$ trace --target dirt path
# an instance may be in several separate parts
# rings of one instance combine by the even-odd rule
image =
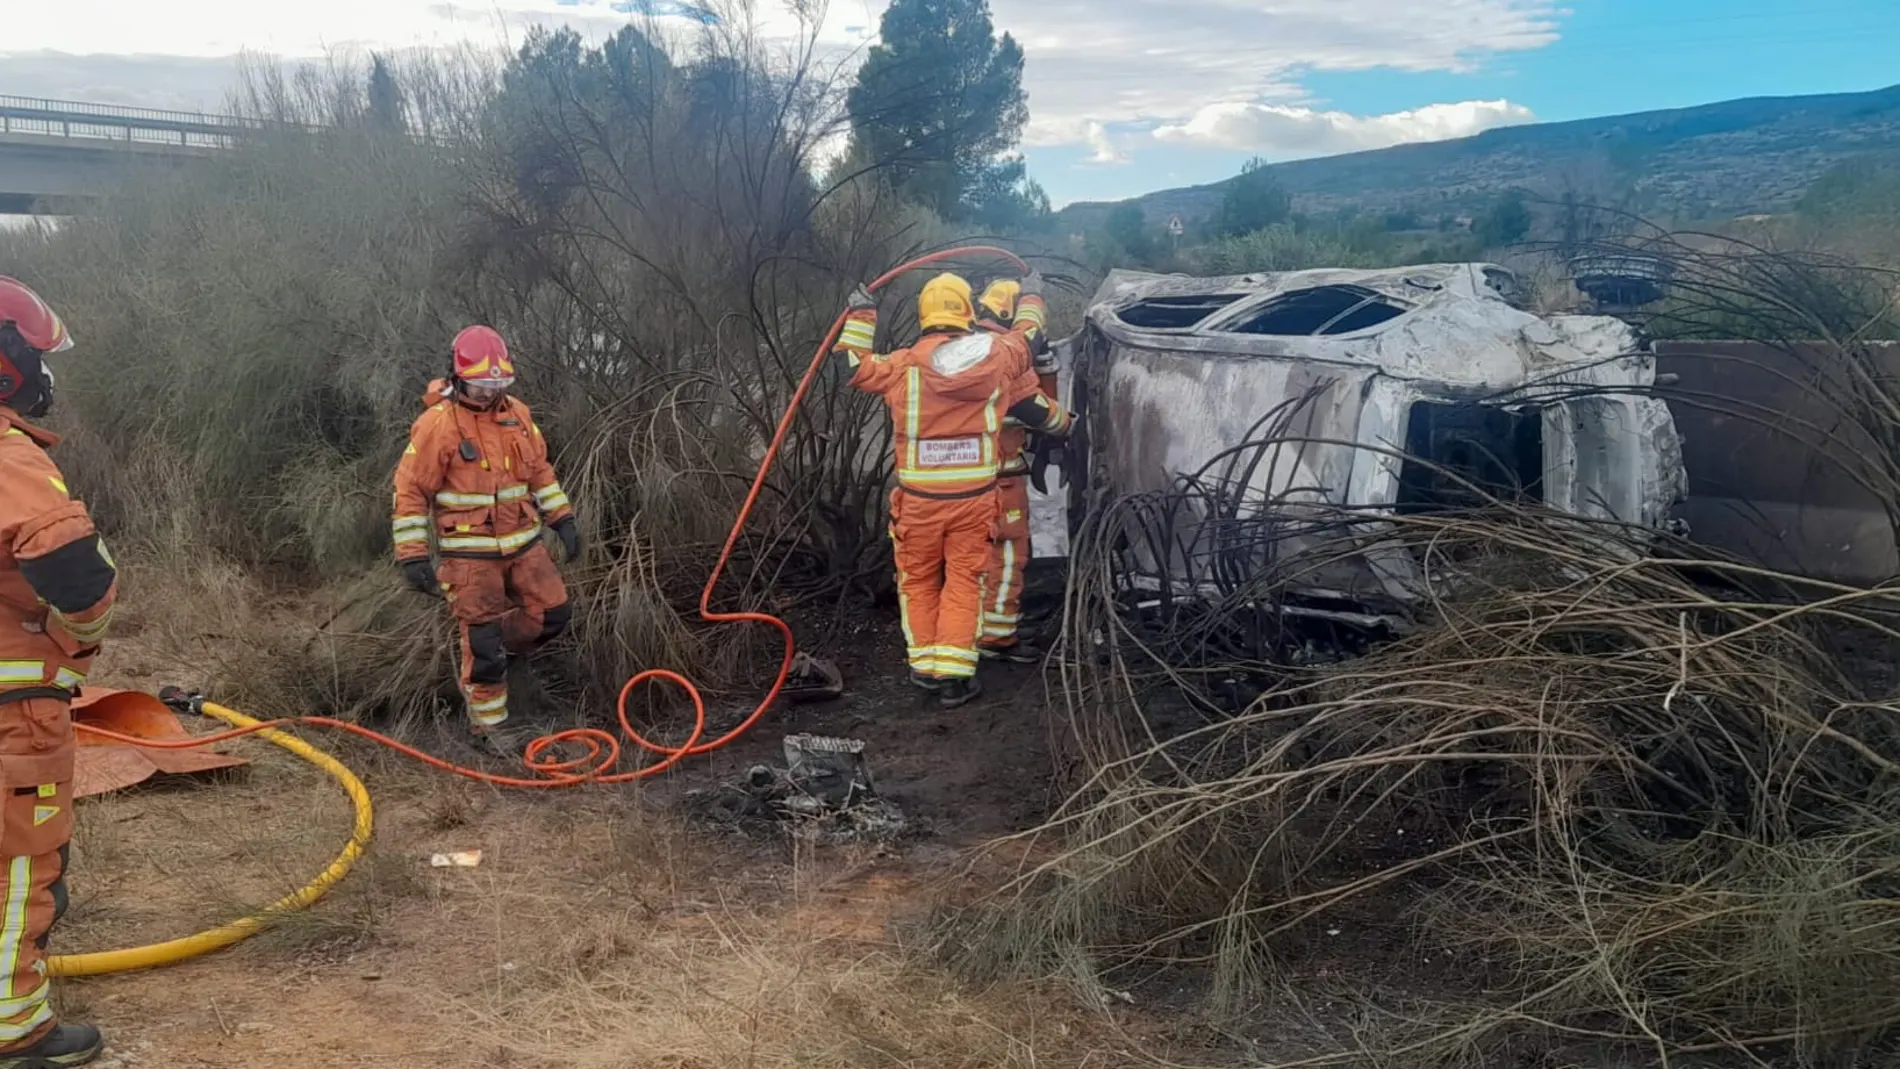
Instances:
[[[783,1067],[1128,1065],[1136,1060],[1115,1022],[1083,1015],[1056,994],[1012,990],[970,995],[900,960],[891,929],[955,890],[960,852],[977,841],[1033,824],[1051,801],[1041,676],[1024,668],[990,672],[991,694],[968,709],[944,712],[901,680],[896,636],[883,633],[844,660],[852,693],[837,703],[781,709],[744,742],[640,788],[504,792],[438,775],[361,744],[322,740],[363,775],[378,803],[373,852],[319,908],[243,945],[198,961],[154,972],[68,982],[61,993],[68,1012],[108,1029],[112,1065],[128,1067],[490,1067]],[[73,908],[55,949],[88,950],[179,935],[291,890],[324,864],[348,833],[348,804],[331,781],[263,744],[245,743],[249,772],[218,784],[166,783],[85,802],[75,851]],[[782,735],[803,731],[863,738],[881,786],[917,822],[921,834],[899,846],[816,846],[688,824],[680,815],[681,796],[778,756]],[[155,658],[122,653],[119,685],[145,684]],[[430,868],[434,851],[482,849],[476,869]]]

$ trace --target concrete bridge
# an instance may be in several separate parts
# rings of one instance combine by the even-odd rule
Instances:
[[[171,168],[229,147],[236,138],[256,128],[256,124],[229,117],[0,95],[0,214],[65,214],[138,174]]]

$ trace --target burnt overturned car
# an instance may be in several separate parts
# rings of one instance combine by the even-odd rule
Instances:
[[[1668,407],[1653,395],[1655,361],[1636,329],[1616,317],[1534,314],[1520,306],[1516,277],[1496,264],[1466,263],[1373,270],[1332,269],[1208,278],[1116,271],[1094,294],[1081,331],[1061,344],[1067,400],[1083,419],[1067,466],[1069,527],[1079,532],[1085,516],[1115,506],[1117,553],[1128,580],[1163,597],[1228,593],[1270,567],[1281,577],[1275,597],[1283,611],[1364,624],[1400,622],[1406,606],[1427,595],[1430,577],[1416,555],[1374,549],[1350,555],[1336,552],[1341,525],[1361,531],[1401,515],[1490,503],[1530,504],[1639,531],[1665,529],[1685,487],[1679,438]],[[1303,551],[1316,559],[1289,569]]]

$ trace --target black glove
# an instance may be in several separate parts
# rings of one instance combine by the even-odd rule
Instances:
[[[853,311],[865,309],[873,309],[877,307],[877,301],[865,285],[859,284],[853,291],[847,302],[847,308]]]
[[[1032,270],[1021,281],[1021,296],[1042,296],[1044,287],[1043,278],[1039,271]]]
[[[580,554],[581,542],[575,518],[571,515],[553,525],[553,530],[562,545],[566,560],[571,561],[577,560]]]
[[[1055,459],[1060,449],[1059,443],[1045,437],[1038,436],[1033,448],[1033,456],[1029,478],[1032,487],[1040,494],[1047,494],[1046,473],[1049,466]]]
[[[430,561],[426,559],[416,559],[402,562],[401,566],[405,580],[409,586],[418,592],[434,596],[441,596],[441,587]]]

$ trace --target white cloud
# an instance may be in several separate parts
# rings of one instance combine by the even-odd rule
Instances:
[[[1308,157],[1382,148],[1404,143],[1453,139],[1470,136],[1494,128],[1533,122],[1536,118],[1529,108],[1503,100],[1438,104],[1382,115],[1366,116],[1294,106],[1230,102],[1206,105],[1185,122],[1160,126],[1153,132],[1156,139],[1169,142],[1259,153],[1274,158]]]
[[[1024,46],[1031,121],[1024,140],[1031,146],[1088,145],[1088,123],[1174,125],[1188,122],[1207,106],[1225,102],[1314,106],[1298,83],[1304,72],[1388,69],[1411,72],[1472,70],[1490,55],[1541,48],[1555,40],[1562,0],[1189,0],[991,0],[996,25],[1013,33]]]
[[[1086,139],[1089,146],[1093,151],[1085,162],[1097,165],[1119,165],[1129,162],[1129,158],[1116,143],[1104,125],[1099,122],[1091,122],[1087,124]]]
[[[568,27],[595,41],[631,23],[662,36],[685,37],[703,29],[682,0],[287,0],[259,3],[243,0],[177,0],[168,4],[135,4],[125,0],[61,0],[55,3],[9,5],[0,44],[0,93],[213,111],[236,85],[241,51],[303,61],[334,53],[431,48],[513,49],[534,27]],[[875,29],[876,13],[866,16],[866,0],[833,0],[818,31],[821,64],[852,61]],[[767,40],[786,42],[802,37],[803,26],[786,0],[697,0],[697,5],[724,13],[730,22],[745,21]]]

